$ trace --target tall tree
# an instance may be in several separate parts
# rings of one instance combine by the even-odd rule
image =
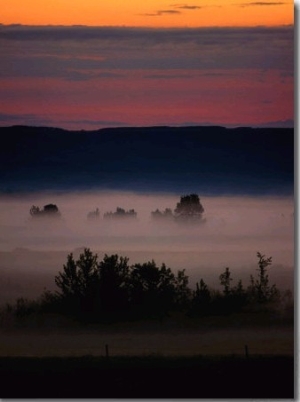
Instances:
[[[219,276],[220,282],[223,287],[224,287],[223,292],[225,296],[229,296],[230,292],[230,283],[232,280],[230,271],[228,267],[226,267],[225,271]]]
[[[116,219],[123,218],[137,218],[137,212],[133,209],[131,209],[127,211],[125,209],[118,207],[117,207],[115,212],[106,212],[103,217],[105,219],[113,219],[118,218]]]
[[[151,218],[158,221],[158,220],[160,221],[173,220],[174,218],[174,216],[172,210],[169,208],[167,208],[163,211],[158,210],[160,209],[156,209],[156,210],[151,212]]]
[[[122,311],[127,309],[129,301],[130,268],[128,264],[129,259],[126,257],[120,257],[117,255],[110,255],[112,256],[105,255],[103,259],[99,264],[99,270],[100,280],[99,285],[101,308],[103,312],[111,312]]]
[[[252,295],[252,297],[260,303],[265,303],[276,299],[279,295],[279,291],[275,285],[269,286],[269,277],[267,273],[267,267],[272,264],[272,257],[267,258],[259,252],[257,252],[258,262],[258,277],[256,280],[251,274],[250,278],[250,282],[251,282],[249,290]]]
[[[160,268],[156,264],[154,260],[141,264],[136,264],[132,267],[131,278],[131,298],[134,308],[147,314],[162,315],[172,308],[176,300],[177,290],[177,284],[183,286],[184,286],[184,279],[179,276],[177,279],[170,269],[163,263]]]
[[[202,217],[204,209],[197,194],[191,194],[189,195],[181,196],[180,202],[177,205],[175,211],[175,218],[177,221],[188,222],[197,222],[202,221]]]
[[[55,204],[48,204],[44,206],[42,210],[37,206],[33,205],[30,210],[30,215],[33,217],[59,217],[62,215],[61,214],[58,208]]]
[[[87,312],[95,309],[96,296],[98,289],[99,280],[98,263],[98,258],[97,254],[93,254],[89,248],[85,248],[83,253],[80,254],[79,259],[75,261],[72,253],[68,255],[67,262],[63,267],[63,271],[58,274],[55,278],[55,284],[59,287],[61,292],[59,293],[60,297],[74,308]]]
[[[196,283],[196,289],[193,293],[193,297],[192,300],[188,314],[191,315],[205,315],[209,313],[211,305],[212,297],[211,293],[208,287],[202,278],[201,277],[200,281]]]

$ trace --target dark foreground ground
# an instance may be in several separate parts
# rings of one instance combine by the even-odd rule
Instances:
[[[239,357],[235,356],[225,357],[206,357],[202,356],[188,357],[162,357],[158,356],[138,357],[101,357],[83,356],[85,357],[56,358],[0,357],[0,398],[240,398],[264,398],[273,399],[294,398],[294,358],[290,356],[261,356]]]

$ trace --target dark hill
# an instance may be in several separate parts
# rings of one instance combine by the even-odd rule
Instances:
[[[185,192],[195,191],[208,194],[232,193],[249,194],[289,194],[293,193],[294,167],[294,130],[287,128],[241,128],[229,129],[222,127],[205,126],[195,127],[153,127],[104,129],[96,131],[70,131],[54,128],[14,126],[0,128],[2,143],[0,150],[2,168],[0,172],[0,192],[10,192],[44,190],[99,189],[122,189],[131,190]]]

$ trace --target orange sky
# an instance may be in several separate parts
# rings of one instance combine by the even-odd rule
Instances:
[[[101,26],[106,25],[168,27],[223,26],[254,26],[261,25],[268,26],[294,24],[294,3],[289,0],[264,0],[260,1],[250,0],[186,0],[186,2],[178,2],[171,0],[153,0],[149,1],[133,0],[111,0],[107,1],[95,0],[8,0],[0,0],[0,24],[49,25],[86,25]]]

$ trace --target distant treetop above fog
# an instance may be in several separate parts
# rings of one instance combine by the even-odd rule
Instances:
[[[61,214],[58,208],[55,204],[48,204],[44,206],[43,209],[40,209],[40,207],[33,205],[30,210],[30,215],[33,217],[59,217],[62,215]]]
[[[163,211],[158,210],[160,209],[156,209],[156,210],[151,212],[151,215],[152,219],[157,220],[167,219],[169,220],[174,219],[174,216],[172,210],[169,208],[167,208]]]
[[[204,211],[204,209],[197,194],[189,194],[191,195],[187,195],[181,196],[181,198],[179,204],[178,202],[175,211],[175,219],[181,221],[194,221],[201,220],[203,219],[202,215]]]
[[[185,223],[204,222],[203,215],[204,209],[197,194],[191,194],[187,195],[180,196],[180,201],[178,202],[174,211],[170,208],[166,208],[162,211],[157,208],[156,210],[151,212],[151,218],[155,221],[172,221]],[[56,204],[47,204],[42,209],[38,206],[33,205],[30,209],[30,214],[33,218],[40,217],[60,217],[61,214]],[[118,206],[114,212],[110,211],[103,214],[103,219],[114,219],[133,218],[137,218],[137,212],[133,209],[126,210]],[[98,207],[94,210],[88,212],[87,217],[88,220],[100,219],[100,212]]]
[[[100,218],[100,213],[99,208],[97,208],[93,211],[90,211],[87,215],[87,217],[89,220],[96,219]]]
[[[192,194],[186,195],[181,196],[180,201],[175,208],[174,213],[170,208],[166,208],[163,212],[158,209],[151,212],[151,216],[153,220],[159,221],[166,220],[174,220],[178,222],[188,223],[189,222],[202,222],[206,221],[203,218],[204,209],[197,194]]]
[[[136,218],[137,216],[137,211],[136,213],[134,209],[131,209],[127,211],[125,211],[125,209],[118,207],[117,207],[115,212],[106,212],[103,217],[104,217],[104,219],[123,218]]]

